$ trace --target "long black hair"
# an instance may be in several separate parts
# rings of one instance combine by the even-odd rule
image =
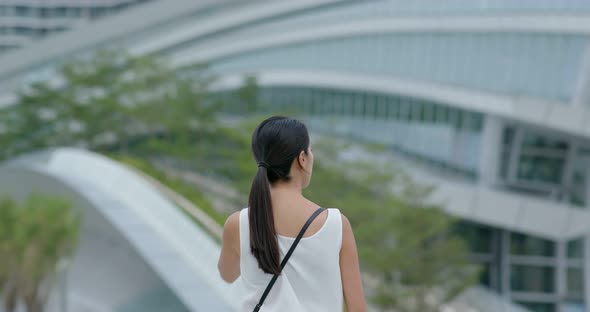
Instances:
[[[310,144],[309,134],[305,125],[296,119],[280,116],[273,116],[263,121],[253,133],[251,146],[255,160],[258,166],[258,170],[252,182],[249,198],[249,216],[250,248],[260,267],[265,273],[274,274],[279,274],[281,270],[280,265],[280,254],[275,229],[270,190],[270,185],[279,180],[290,181],[290,171],[293,161],[302,151],[307,154]]]

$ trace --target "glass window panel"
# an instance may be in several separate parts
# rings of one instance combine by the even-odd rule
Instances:
[[[354,115],[357,117],[362,117],[364,114],[364,98],[362,94],[356,94],[354,98],[355,98],[354,105]]]
[[[306,111],[308,114],[312,114],[314,113],[315,105],[315,90],[313,89],[308,89],[306,93]]]
[[[481,269],[482,269],[480,274],[479,279],[480,284],[485,286],[490,287],[491,285],[491,264],[487,263],[483,264],[481,264]]]
[[[586,305],[582,302],[575,302],[571,301],[573,302],[566,302],[564,305],[564,312],[587,312],[586,307]]]
[[[337,94],[336,99],[337,99],[340,115],[345,116],[347,112],[346,101],[346,100],[348,96],[345,92],[339,91]]]
[[[411,100],[411,113],[410,120],[413,121],[421,121],[423,107],[423,103],[419,100]]]
[[[580,238],[580,239],[573,240],[568,242],[567,245],[567,252],[568,258],[575,259],[582,259],[584,254],[584,238]]]
[[[278,95],[277,110],[281,110],[285,105],[288,99],[287,95],[286,93],[288,89],[286,88],[281,88],[279,89],[278,90]]]
[[[543,136],[528,132],[524,134],[523,143],[523,147],[528,147],[543,148],[559,150],[565,151],[568,147],[568,143],[563,140],[553,139]]]
[[[483,124],[483,117],[481,114],[473,113],[468,113],[467,129],[471,131],[480,132],[482,128]]]
[[[472,252],[490,254],[492,253],[492,238],[493,232],[491,228],[484,226],[472,223],[466,222],[458,222],[455,227],[454,231],[465,240],[469,247]]]
[[[39,8],[38,12],[39,16],[44,18],[45,17],[49,17],[51,12],[49,8],[43,7],[45,8]]]
[[[439,123],[447,123],[448,121],[448,108],[444,106],[438,106],[436,109],[436,121]]]
[[[72,17],[80,17],[81,15],[81,8],[77,8],[73,7],[75,8],[70,8],[69,15]]]
[[[555,254],[555,243],[551,242],[551,241],[533,237],[531,236],[518,233],[512,233],[510,240],[510,250],[512,255],[533,256],[540,256],[553,257]]]
[[[450,108],[449,110],[449,114],[448,121],[451,125],[456,125],[457,123],[459,113],[457,109]]]
[[[326,109],[326,99],[327,93],[323,90],[319,89],[315,89],[313,93],[313,111],[315,115],[322,115],[325,113]]]
[[[274,107],[276,106],[276,93],[274,89],[275,88],[269,88],[267,89],[268,95],[268,100],[271,106]],[[232,98],[232,102],[237,101],[237,99],[235,96]]]
[[[366,97],[366,107],[365,114],[366,112],[366,117],[370,119],[375,119],[377,115],[376,110],[377,112],[377,96],[373,94],[367,94]]]
[[[389,107],[388,110],[388,115],[390,119],[392,119],[396,120],[400,119],[400,98],[396,97],[392,97],[388,102]]]
[[[511,265],[511,287],[512,291],[547,293],[552,293],[555,289],[555,271],[553,267],[520,265]]]
[[[564,165],[564,159],[560,158],[549,158],[541,156],[530,156],[522,155],[519,159],[517,174],[517,178],[520,180],[529,181],[535,181],[549,183],[560,184]]]
[[[464,123],[465,125],[465,121],[467,114],[467,113],[461,110],[458,110],[457,112],[457,116],[454,125],[456,129],[463,129]]]
[[[510,162],[510,147],[508,146],[503,146],[502,149],[500,168],[499,167],[500,173],[500,177],[506,180],[508,175],[508,171]]]
[[[292,97],[295,104],[297,108],[300,112],[304,113],[308,107],[308,105],[311,100],[310,90],[306,88],[295,88],[292,92]]]
[[[20,16],[28,16],[30,13],[31,15],[32,10],[30,7],[22,6],[16,6],[14,10],[15,11],[15,15]]]
[[[337,99],[335,91],[331,91],[328,93],[329,103],[329,112],[332,116],[333,115],[337,114],[338,109],[336,99]]]
[[[291,95],[292,108],[294,112],[299,113],[300,113],[302,109],[301,100],[301,89],[299,88],[293,88]]]
[[[541,303],[521,302],[516,302],[519,304],[525,307],[531,311],[534,312],[556,312],[555,304],[547,303]]]
[[[326,115],[328,111],[329,94],[326,90],[320,89],[318,89],[317,109],[319,115]]]
[[[342,111],[341,104],[341,99],[340,92],[338,91],[333,91],[332,96],[332,101],[333,103],[332,108],[332,112],[334,115],[338,115],[341,114],[341,109]]]
[[[54,16],[61,17],[65,17],[67,16],[68,8],[64,7],[58,7],[54,9]]]
[[[313,115],[318,115],[321,113],[322,105],[322,97],[321,99],[322,94],[320,90],[318,89],[312,89],[312,102],[313,104],[311,110]]]
[[[402,98],[401,100],[400,107],[400,118],[398,119],[405,121],[410,119],[410,112],[411,104],[409,100],[407,99]]]
[[[289,88],[289,106],[288,108],[290,112],[294,112],[295,113],[299,111],[300,99],[300,92],[299,88]]]
[[[354,94],[353,94],[349,92],[345,92],[342,100],[344,109],[344,115],[347,116],[353,116],[354,114]]]
[[[388,98],[385,96],[380,96],[378,101],[377,116],[378,118],[383,119],[387,118],[388,114],[387,110],[388,106]]]
[[[579,147],[578,153],[578,157],[589,159],[590,157],[590,147],[586,146],[581,146],[583,147]]]
[[[586,199],[583,193],[572,192],[570,195],[569,200],[570,204],[578,208],[584,208],[586,204]]]
[[[13,28],[15,29],[14,30],[15,34],[22,35],[30,35],[32,30],[28,27],[18,26]]]
[[[422,119],[424,122],[431,123],[434,121],[434,105],[431,103],[424,103],[423,112],[423,117]]]
[[[299,112],[303,114],[305,111],[306,104],[305,89],[303,88],[298,88],[297,91],[297,97]]]
[[[568,295],[576,296],[577,295],[582,295],[584,292],[584,274],[582,269],[578,268],[567,268],[567,285]]]
[[[512,143],[514,139],[515,133],[515,129],[511,127],[507,127],[504,129],[503,136],[503,144],[507,145]]]
[[[573,173],[572,177],[572,181],[573,185],[577,186],[581,186],[583,187],[585,185],[586,175],[585,173],[578,170],[577,170]]]

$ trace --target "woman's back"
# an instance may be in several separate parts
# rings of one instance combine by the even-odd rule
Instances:
[[[277,275],[277,280],[264,302],[260,311],[293,312],[309,312],[342,311],[344,300],[348,312],[365,312],[365,303],[355,241],[350,221],[336,209],[323,210],[311,224],[286,264],[285,269],[281,269],[281,261],[292,245],[299,232],[308,219],[319,206],[304,197],[302,191],[309,186],[313,171],[314,157],[308,132],[304,124],[292,118],[274,116],[263,121],[255,130],[252,137],[252,150],[258,169],[253,179],[248,200],[248,208],[229,216],[224,226],[221,252],[218,264],[220,275],[226,282],[233,282],[241,275],[245,296],[239,299],[244,312],[252,311],[256,307],[272,277]]]
[[[316,232],[309,236],[302,238],[267,298],[261,310],[266,311],[296,312],[301,311],[341,311],[343,304],[342,282],[339,261],[340,250],[342,241],[342,218],[338,209],[328,209],[326,219]],[[258,302],[272,275],[265,273],[260,269],[257,261],[250,251],[250,239],[248,213],[248,207],[240,212],[239,230],[240,242],[240,269],[246,296],[242,300],[242,311],[250,311]],[[288,251],[295,239],[291,237],[277,235],[281,257]]]

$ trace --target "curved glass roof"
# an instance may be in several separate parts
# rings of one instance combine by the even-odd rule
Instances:
[[[428,82],[433,82],[515,96],[528,96],[568,102],[575,92],[576,83],[589,39],[583,36],[563,35],[487,33],[483,34],[457,33],[434,34],[430,33],[413,34],[379,34],[319,40],[262,48],[252,52],[239,53],[213,62],[212,68],[221,73],[245,71],[253,72],[275,69],[309,69],[353,73],[382,75]]]

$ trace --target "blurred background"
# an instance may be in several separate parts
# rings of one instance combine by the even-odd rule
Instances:
[[[240,280],[230,286],[221,282],[216,269],[221,229],[227,215],[244,207],[256,167],[248,145],[255,125],[270,115],[281,114],[299,118],[309,126],[316,158],[314,176],[305,195],[325,207],[338,207],[349,217],[356,235],[370,311],[431,312],[579,312],[590,311],[590,221],[588,180],[590,155],[590,2],[583,0],[235,1],[217,0],[0,0],[0,311],[144,312],[157,311],[235,311]]]

